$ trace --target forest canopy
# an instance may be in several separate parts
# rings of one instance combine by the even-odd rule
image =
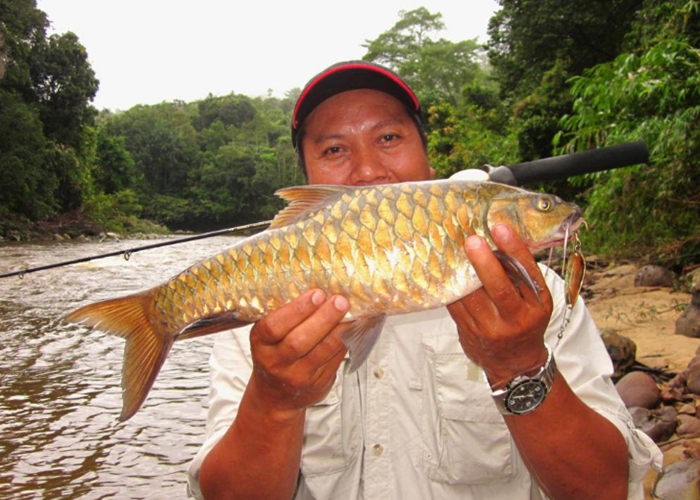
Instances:
[[[564,2],[560,0],[499,0],[500,8],[491,19],[485,46],[474,40],[450,41],[443,38],[443,17],[422,7],[398,13],[398,21],[375,39],[365,41],[361,58],[390,66],[411,84],[422,101],[432,163],[441,178],[466,168],[517,163],[570,152],[640,140],[646,141],[651,152],[649,164],[572,178],[531,188],[550,191],[583,205],[590,228],[582,235],[589,251],[620,258],[639,258],[680,266],[700,262],[700,190],[698,181],[700,138],[700,2],[693,0],[650,1],[630,0]],[[280,187],[304,183],[289,138],[289,117],[300,88],[290,89],[283,98],[239,95],[205,96],[193,102],[165,102],[155,105],[139,105],[122,112],[99,111],[91,104],[99,88],[99,79],[88,62],[88,50],[74,33],[49,34],[50,21],[33,0],[0,0],[0,236],[8,238],[19,226],[77,213],[99,230],[130,231],[147,219],[176,230],[203,231],[270,219],[284,204],[272,194]]]

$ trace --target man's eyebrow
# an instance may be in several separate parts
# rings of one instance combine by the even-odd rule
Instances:
[[[327,134],[322,134],[317,136],[313,139],[313,143],[315,144],[319,144],[329,140],[333,140],[342,138],[344,134],[336,133],[331,133]]]
[[[397,125],[404,125],[410,122],[400,118],[395,117],[391,117],[376,123],[372,128],[372,130],[377,130],[383,128],[387,126]]]

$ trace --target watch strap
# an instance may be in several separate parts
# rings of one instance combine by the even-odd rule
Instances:
[[[499,411],[504,415],[518,415],[531,412],[541,405],[550,390],[558,370],[554,359],[552,349],[545,343],[548,352],[548,356],[544,365],[533,376],[520,375],[515,377],[507,383],[504,388],[492,391],[492,396]],[[507,403],[508,397],[514,388],[527,381],[538,381],[545,392],[544,397],[535,405],[531,407],[526,411],[514,412],[509,409]]]

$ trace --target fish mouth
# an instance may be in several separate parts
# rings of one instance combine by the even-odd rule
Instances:
[[[580,211],[575,211],[566,218],[558,229],[552,235],[552,237],[533,246],[530,248],[534,251],[557,246],[561,244],[565,244],[577,235],[579,228],[583,225],[587,224]]]

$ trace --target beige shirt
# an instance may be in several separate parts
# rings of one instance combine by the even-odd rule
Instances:
[[[349,376],[342,364],[331,392],[323,401],[308,409],[297,499],[463,499],[514,500],[544,498],[523,463],[500,413],[495,407],[483,371],[466,357],[459,343],[455,325],[445,308],[435,310],[389,317],[378,342],[365,364]],[[623,434],[629,449],[629,499],[644,499],[642,480],[651,464],[659,470],[663,456],[652,440],[635,428],[610,379],[613,367],[597,330],[581,299],[574,308],[572,318],[559,345],[557,339],[565,309],[562,280],[550,270],[545,276],[555,299],[555,308],[544,340],[553,348],[557,366],[575,393],[592,408],[610,420]],[[211,359],[211,390],[205,442],[189,467],[189,495],[202,499],[197,478],[203,459],[232,423],[252,369],[248,328],[218,334]]]

